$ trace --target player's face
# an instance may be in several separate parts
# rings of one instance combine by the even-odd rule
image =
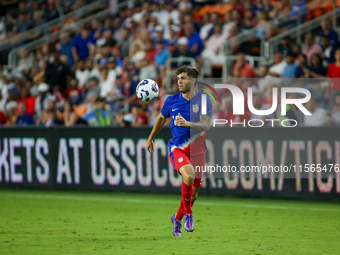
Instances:
[[[189,91],[190,91],[190,77],[187,75],[188,74],[184,72],[182,73],[178,75],[177,74],[177,78],[178,84],[179,92],[185,93]]]

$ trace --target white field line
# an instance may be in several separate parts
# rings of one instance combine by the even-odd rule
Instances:
[[[144,199],[146,200],[123,198],[117,198],[113,197],[107,198],[100,197],[82,196],[76,195],[78,196],[48,195],[39,195],[17,194],[5,194],[0,191],[0,197],[26,198],[35,199],[52,199],[82,201],[91,201],[114,202],[139,203],[160,204],[174,204],[178,205],[180,201],[173,201],[150,199],[151,200]],[[231,203],[227,201],[221,203],[215,202],[202,202],[197,200],[194,206],[207,206],[230,207],[258,208],[268,209],[283,210],[298,210],[315,211],[336,212],[340,212],[340,209],[310,207],[286,206],[277,206],[263,205],[251,204]]]

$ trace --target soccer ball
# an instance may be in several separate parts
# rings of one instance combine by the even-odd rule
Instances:
[[[144,79],[144,80],[140,82],[137,86],[136,91],[137,97],[141,100],[145,102],[151,102],[157,98],[159,94],[159,89],[158,84],[154,81],[150,79]]]

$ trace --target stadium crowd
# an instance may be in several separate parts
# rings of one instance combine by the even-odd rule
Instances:
[[[265,22],[284,13],[299,12],[304,20],[308,18],[300,10],[308,4],[303,0],[296,0],[293,5],[287,0],[271,1],[267,0],[219,1],[212,5],[199,6],[195,1],[184,0],[182,1],[135,1],[122,8],[115,16],[93,19],[90,24],[83,24],[78,34],[62,33],[53,43],[41,45],[31,52],[21,49],[19,65],[11,71],[3,69],[0,82],[0,125],[13,126],[23,126],[34,125],[47,127],[56,125],[127,126],[149,126],[153,124],[167,96],[178,92],[176,80],[172,80],[171,90],[165,87],[167,65],[172,70],[184,64],[189,64],[183,57],[193,58],[205,78],[218,77],[222,62],[224,52],[220,50],[223,44],[234,36],[256,28],[256,38],[270,38],[280,31],[295,24],[297,19],[287,20],[285,27],[264,27]],[[283,38],[280,49],[275,53],[274,62],[270,65],[261,65],[256,71],[246,60],[244,55],[250,45],[234,44],[232,53],[238,56],[229,77],[246,92],[246,88],[253,85],[255,93],[253,99],[255,109],[269,109],[272,101],[272,88],[287,84],[285,79],[298,78],[319,78],[321,82],[307,82],[303,85],[312,92],[312,100],[305,105],[312,115],[303,117],[293,105],[288,107],[288,116],[299,121],[300,125],[311,126],[340,125],[340,62],[339,37],[328,19],[321,22],[320,41],[316,42],[313,34],[304,35],[304,45],[294,44],[290,37]],[[7,27],[7,36],[15,31],[14,27],[36,26],[43,19],[49,19],[50,6],[57,6],[55,0],[43,1],[21,1],[13,0],[2,14],[7,19],[2,19],[0,26],[0,38]],[[147,78],[155,80],[160,86],[160,97],[152,104],[143,103],[137,97],[135,91],[139,81]],[[232,111],[232,100],[227,91],[223,91],[223,107],[214,107],[214,117],[237,121],[264,117],[252,116],[249,112],[242,116],[233,116]],[[87,1],[60,1],[62,8],[68,11]],[[8,12],[10,7],[19,9],[19,16],[17,20]],[[40,11],[41,4],[46,4],[46,10],[32,23],[25,21],[33,21]],[[326,77],[334,80],[325,85]],[[18,22],[25,22],[30,25],[21,26]],[[278,112],[276,117],[282,118]]]

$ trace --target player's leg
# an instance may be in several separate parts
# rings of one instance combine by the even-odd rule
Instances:
[[[194,204],[194,203],[198,197],[198,193],[200,188],[198,188],[194,186],[193,189],[193,193],[192,197],[191,206],[195,205]]]
[[[186,232],[190,232],[194,231],[194,225],[192,211],[191,207],[191,203],[193,192],[193,186],[195,179],[195,172],[193,166],[190,164],[186,164],[181,167],[179,171],[181,174],[183,178],[182,187],[181,189],[182,193],[182,201],[184,209],[184,225]]]
[[[195,172],[195,180],[193,186],[193,192],[191,206],[195,205],[194,204],[194,203],[198,197],[198,193],[203,181],[202,176],[202,170],[204,169],[205,161],[205,154],[200,154],[202,155],[199,155],[191,157],[191,161],[193,166],[194,166]]]
[[[190,164],[190,160],[187,155],[186,153],[181,150],[177,149],[176,149],[170,153],[169,158],[171,163],[176,171],[177,171],[181,174],[179,170],[183,165]],[[173,225],[173,235],[176,236],[182,236],[181,225],[181,221],[183,217],[184,213],[184,201],[183,196],[182,196],[179,209],[178,210],[176,214],[175,214],[171,217],[171,221]],[[187,182],[187,175],[185,178]],[[182,184],[182,189],[181,187],[182,190],[184,181]]]

